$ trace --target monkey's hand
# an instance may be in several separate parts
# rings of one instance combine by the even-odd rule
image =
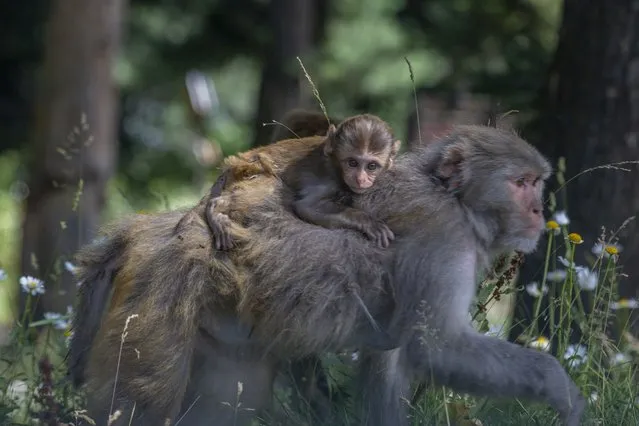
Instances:
[[[234,246],[234,242],[230,233],[231,221],[227,215],[222,213],[214,213],[212,216],[212,220],[209,224],[213,234],[213,242],[216,249],[223,251],[232,249]]]
[[[361,226],[361,230],[369,239],[374,241],[382,248],[387,248],[390,244],[390,243],[394,238],[394,234],[386,224],[380,221],[370,219],[370,220],[363,222]]]
[[[228,207],[229,202],[227,198],[223,197],[217,197],[210,200],[206,209],[206,216],[208,224],[212,232],[213,243],[216,250],[228,250],[234,248],[234,242],[230,232],[231,222],[229,216],[216,210],[224,209]]]

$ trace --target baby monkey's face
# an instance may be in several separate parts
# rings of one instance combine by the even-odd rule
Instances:
[[[343,121],[337,128],[331,126],[327,135],[327,155],[332,155],[339,166],[343,181],[353,193],[361,194],[370,189],[381,172],[391,167],[394,158],[400,148],[400,141],[394,139],[389,127],[386,123],[377,117],[369,115],[359,115]]]
[[[344,183],[348,186],[351,191],[357,194],[364,193],[373,186],[376,178],[389,162],[389,158],[390,152],[377,153],[372,153],[365,150],[344,150],[345,152],[340,152],[342,150],[338,149],[338,157]]]

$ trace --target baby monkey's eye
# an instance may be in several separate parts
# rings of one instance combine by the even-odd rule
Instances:
[[[524,177],[517,178],[515,182],[518,187],[524,187],[526,183],[526,181]]]
[[[350,167],[354,168],[358,166],[358,162],[354,159],[349,159],[347,163],[349,167]]]
[[[373,171],[377,169],[379,166],[380,165],[374,162],[370,162],[372,163],[368,163],[367,168],[369,171]]]

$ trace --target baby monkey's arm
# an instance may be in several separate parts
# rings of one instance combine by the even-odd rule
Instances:
[[[381,221],[375,219],[365,211],[343,205],[334,200],[335,190],[331,185],[317,185],[304,188],[301,192],[301,197],[293,203],[293,211],[303,220],[330,229],[336,229],[340,228],[351,229],[364,233],[370,239],[374,241],[381,247],[386,248],[394,238],[394,234],[386,224]]]

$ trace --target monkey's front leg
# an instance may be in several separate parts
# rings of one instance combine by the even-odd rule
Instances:
[[[578,388],[562,367],[557,359],[548,354],[521,346],[489,336],[481,335],[468,327],[462,331],[453,335],[447,330],[433,343],[434,347],[424,347],[425,343],[419,339],[415,339],[407,346],[409,362],[420,375],[422,380],[433,379],[439,385],[449,386],[458,392],[497,397],[512,397],[540,401],[547,403],[557,410],[564,426],[579,426],[585,407],[585,401]]]

